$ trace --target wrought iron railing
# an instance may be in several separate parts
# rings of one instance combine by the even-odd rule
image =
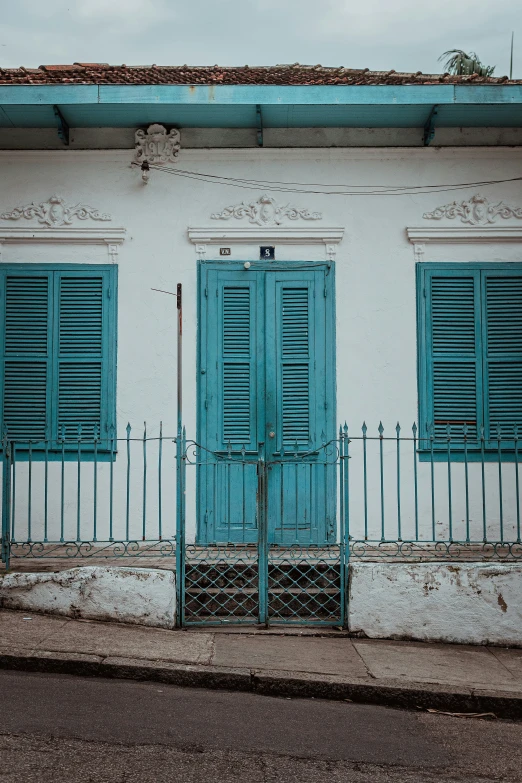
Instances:
[[[96,429],[87,438],[80,426],[73,431],[62,428],[58,442],[44,441],[22,441],[9,438],[9,432],[3,433],[2,523],[2,559],[9,563],[9,558],[48,558],[58,560],[65,558],[100,559],[127,557],[167,557],[175,554],[176,526],[176,437],[164,435],[162,423],[149,434],[146,423],[139,435],[128,424],[124,438],[116,438],[114,431],[102,438]]]
[[[289,448],[273,460],[275,474],[284,461],[288,477],[293,469],[296,476],[313,449],[322,451],[324,460],[337,475],[328,492],[337,493],[337,518],[327,520],[328,536],[320,538],[311,522],[309,540],[304,541],[305,523],[301,524],[302,498],[295,505],[295,539],[275,536],[267,545],[309,546],[346,545],[347,556],[361,560],[432,559],[522,560],[520,490],[521,445],[518,427],[504,424],[486,428],[436,422],[421,435],[415,425],[406,430],[397,425],[389,431],[380,424],[353,429],[342,426],[335,440],[312,445],[309,451]],[[60,442],[21,442],[4,433],[2,495],[2,558],[61,558],[168,557],[176,553],[176,537],[185,546],[186,507],[189,503],[189,547],[196,529],[196,470],[187,478],[187,464],[214,464],[214,456],[191,441],[188,448],[182,436],[164,435],[161,424],[152,431],[145,426],[138,434],[129,425],[121,439],[111,431],[103,438],[95,431],[87,438],[81,430],[62,431]],[[248,481],[244,490],[250,497],[228,496],[236,517],[244,509],[243,529],[248,530],[249,517],[260,513],[257,481]],[[238,467],[231,453],[219,454],[221,483]],[[251,541],[226,534],[227,523],[222,543],[255,543],[258,529],[249,530]],[[250,471],[258,472],[258,456],[242,455]],[[308,520],[321,517],[324,497]]]
[[[399,423],[388,436],[381,422],[371,430],[365,423],[356,432],[345,425],[339,432],[339,439],[344,445],[340,463],[345,463],[346,485],[343,512],[349,516],[346,521],[351,558],[369,559],[498,559],[507,560],[522,559],[520,489],[520,434],[517,426],[507,425],[474,429],[468,423],[450,424],[437,422],[421,435],[415,423],[406,436]]]

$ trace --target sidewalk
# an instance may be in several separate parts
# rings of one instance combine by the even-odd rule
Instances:
[[[0,668],[157,681],[183,686],[251,691],[272,696],[326,698],[413,708],[434,709],[457,712],[494,712],[498,717],[522,718],[522,649],[351,639],[341,632],[301,629],[278,631],[219,629],[175,631],[0,610]]]

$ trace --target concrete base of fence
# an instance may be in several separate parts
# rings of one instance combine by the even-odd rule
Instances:
[[[349,632],[371,638],[415,640],[452,643],[522,646],[522,563],[498,564],[458,563],[361,563],[350,563]],[[106,620],[167,628],[174,628],[176,602],[175,575],[172,570],[90,565],[52,573],[12,573],[0,578],[0,607],[31,612],[40,612],[78,618]]]
[[[25,611],[30,611],[61,615],[70,617],[113,621],[166,628],[174,628],[176,602],[175,575],[173,571],[141,568],[101,566],[76,567],[56,573],[12,573],[0,578],[0,607]]]
[[[371,638],[400,639],[470,644],[522,646],[522,563],[485,564],[451,563],[352,563],[350,567],[349,620],[350,632],[359,632]]]

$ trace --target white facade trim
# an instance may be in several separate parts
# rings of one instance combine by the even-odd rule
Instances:
[[[406,232],[409,240],[413,245],[415,262],[421,262],[424,258],[426,244],[473,244],[496,243],[513,243],[522,242],[522,226],[484,226],[456,227],[438,226],[429,228],[421,227],[406,228]]]
[[[239,226],[213,227],[188,227],[188,238],[194,244],[198,258],[204,258],[207,251],[207,245],[240,244],[267,244],[324,245],[326,258],[332,262],[335,258],[338,244],[342,241],[344,234],[344,227],[284,226]]]
[[[409,241],[415,244],[420,243],[477,243],[500,242],[522,242],[522,226],[504,226],[454,227],[439,226],[430,228],[420,227],[406,228]]]
[[[125,239],[126,229],[119,227],[63,227],[53,228],[34,227],[30,228],[24,227],[1,226],[0,231],[0,259],[1,261],[2,245],[7,244],[62,244],[85,245],[106,245],[110,261],[115,262],[119,250],[119,246]]]

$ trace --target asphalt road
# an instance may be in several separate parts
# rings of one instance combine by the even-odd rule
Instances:
[[[437,783],[441,781],[522,781],[522,723],[469,719],[328,701],[277,699],[250,694],[184,689],[159,684],[0,671],[0,783],[202,783],[327,783],[378,783],[382,781]]]

